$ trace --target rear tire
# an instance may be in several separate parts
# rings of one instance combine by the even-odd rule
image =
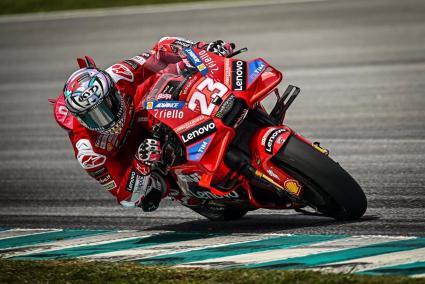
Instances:
[[[295,136],[291,136],[286,143],[272,160],[279,167],[301,183],[304,187],[303,199],[311,206],[324,215],[332,217],[338,220],[353,220],[361,218],[365,212],[367,207],[367,202],[366,197],[363,191],[356,181],[337,163],[327,156],[321,153]]]

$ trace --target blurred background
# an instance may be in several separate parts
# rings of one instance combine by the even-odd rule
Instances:
[[[424,234],[425,174],[425,0],[384,0],[362,1],[336,0],[197,2],[125,7],[132,5],[157,1],[38,1],[34,0],[8,1],[2,0],[0,6],[0,21],[0,227],[70,227],[147,228],[162,226],[177,229],[206,229],[216,226],[222,230],[288,230],[292,232],[417,234]],[[236,225],[214,225],[179,205],[166,201],[157,212],[149,214],[136,210],[122,210],[111,195],[105,191],[81,169],[75,159],[66,133],[58,127],[52,116],[52,109],[46,99],[58,97],[66,79],[77,67],[75,58],[86,54],[92,56],[100,67],[105,68],[118,61],[148,51],[162,36],[180,36],[195,41],[220,39],[236,43],[238,47],[248,47],[249,51],[241,55],[242,60],[261,57],[284,73],[281,89],[292,83],[303,90],[287,114],[287,124],[313,141],[321,141],[323,146],[330,149],[331,155],[358,180],[368,196],[369,208],[364,221],[342,225],[325,218],[312,218],[291,212],[257,210]],[[60,10],[64,8],[85,8],[80,10],[9,15],[15,13]],[[84,9],[123,5],[119,8]],[[257,228],[260,221],[264,228]]]

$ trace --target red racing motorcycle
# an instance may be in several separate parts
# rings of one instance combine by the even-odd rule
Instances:
[[[188,66],[183,75],[162,74],[143,101],[150,121],[158,126],[154,132],[163,142],[163,171],[173,188],[171,195],[196,212],[212,220],[232,220],[241,218],[249,211],[261,208],[274,209],[292,209],[308,213],[302,208],[311,207],[317,213],[340,220],[351,220],[360,218],[366,211],[367,201],[364,193],[356,181],[336,162],[331,159],[327,150],[301,136],[283,123],[286,111],[300,92],[300,88],[289,85],[281,96],[276,88],[284,75],[261,58],[245,61],[232,57],[246,49],[239,50],[229,58],[221,57],[209,52],[195,48],[184,48],[180,54]],[[271,112],[267,112],[264,106],[264,98],[274,94],[278,98]]]

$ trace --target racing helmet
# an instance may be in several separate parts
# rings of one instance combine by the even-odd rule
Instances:
[[[87,67],[75,71],[68,79],[64,87],[64,95],[66,107],[81,124],[88,129],[104,134],[117,134],[121,132],[125,122],[126,112],[128,108],[124,100],[110,75],[106,72],[93,67]]]

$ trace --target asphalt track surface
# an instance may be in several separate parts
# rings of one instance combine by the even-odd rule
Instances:
[[[346,234],[425,235],[425,173],[425,1],[377,1],[347,1],[267,2],[263,4],[245,5],[205,4],[188,9],[184,6],[175,6],[161,13],[161,9],[109,10],[103,13],[63,14],[45,17],[0,18],[0,227],[55,228],[90,228],[261,233],[266,232],[322,234]],[[196,40],[231,40],[251,50],[240,58],[262,57],[285,73],[282,88],[291,83],[300,86],[303,91],[289,111],[286,123],[300,133],[330,149],[333,157],[356,178],[367,194],[369,206],[363,219],[356,222],[337,222],[328,218],[307,216],[291,211],[274,211],[260,210],[252,212],[243,220],[229,223],[212,223],[179,205],[166,201],[156,213],[121,209],[112,197],[86,175],[75,160],[65,132],[56,125],[47,99],[58,95],[67,77],[76,69],[75,57],[89,53],[103,67],[146,50],[164,35],[177,35]]]

